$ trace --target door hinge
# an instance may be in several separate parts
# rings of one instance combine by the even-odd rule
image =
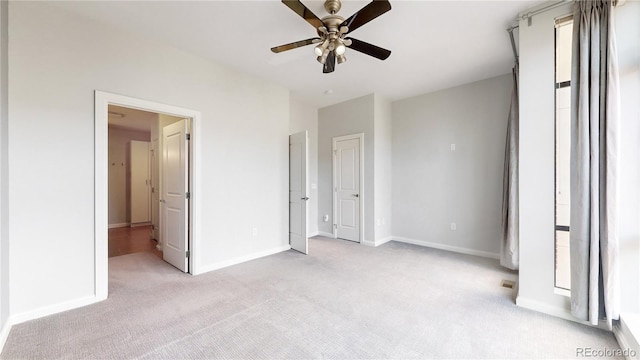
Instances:
[[[186,140],[191,140],[191,136],[188,132],[186,135]]]
[[[337,224],[333,224],[334,228],[337,228]]]
[[[190,199],[191,195],[190,192],[186,192],[186,199]]]
[[[190,256],[190,252],[188,249],[186,252],[186,258],[189,258]]]

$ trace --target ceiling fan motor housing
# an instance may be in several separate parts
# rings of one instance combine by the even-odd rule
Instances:
[[[335,34],[339,32],[339,26],[344,22],[344,18],[340,16],[336,15],[328,15],[322,19],[322,21],[325,26],[328,33],[329,34]],[[319,30],[318,29],[318,33],[320,37],[324,37],[324,34]]]

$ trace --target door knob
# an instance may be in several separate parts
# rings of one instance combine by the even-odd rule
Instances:
[[[304,197],[302,198],[301,199],[301,200],[305,200],[305,201],[309,200],[309,197]]]
[[[353,194],[354,197],[359,197],[359,194]]]

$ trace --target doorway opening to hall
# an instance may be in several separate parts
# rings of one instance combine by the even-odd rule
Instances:
[[[189,232],[188,198],[189,194],[190,155],[189,136],[191,119],[114,105],[108,105],[108,258],[142,252],[151,253],[184,271],[189,271],[185,266],[184,254]]]

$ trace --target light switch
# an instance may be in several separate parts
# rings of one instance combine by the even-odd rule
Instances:
[[[313,183],[311,185],[311,189],[317,189],[317,184]]]

